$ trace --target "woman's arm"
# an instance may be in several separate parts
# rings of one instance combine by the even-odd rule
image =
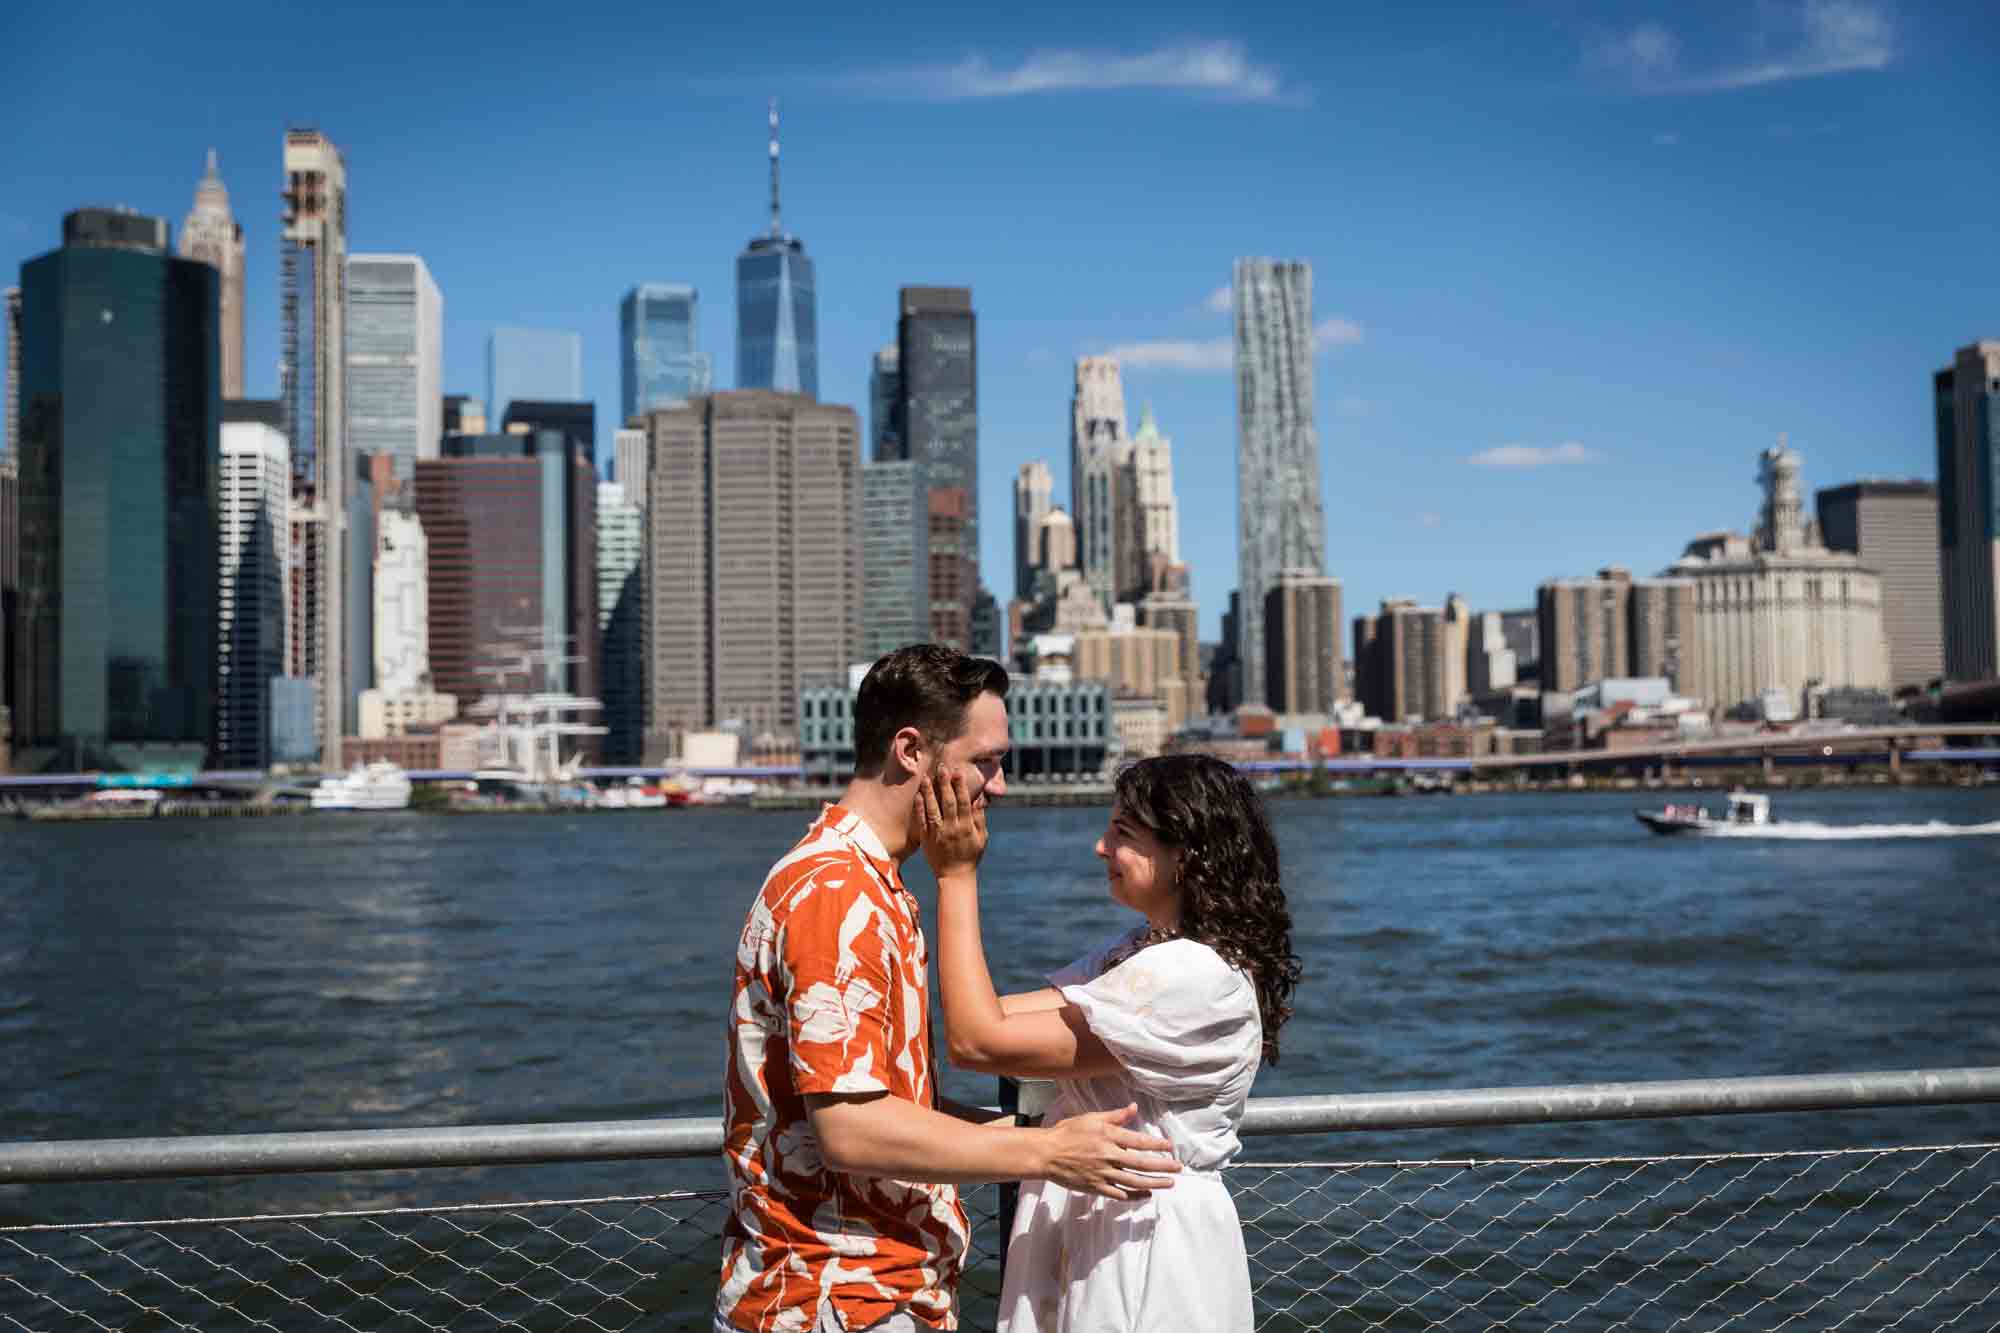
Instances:
[[[1034,991],[1017,993],[1001,996],[999,1000],[1003,1013],[1009,1016],[1047,1010],[1061,1009],[1066,1002],[1060,991],[1051,986]]]
[[[967,801],[959,775],[937,775],[923,785],[924,850],[939,885],[939,979],[951,1060],[960,1067],[1018,1077],[1073,1078],[1112,1073],[1119,1067],[1115,1058],[1090,1032],[1079,1012],[1052,989],[1011,998],[1021,1007],[1007,1010],[994,990],[983,949],[978,910],[977,864],[987,841],[984,812]]]

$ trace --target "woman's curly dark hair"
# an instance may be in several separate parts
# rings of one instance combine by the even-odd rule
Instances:
[[[1205,754],[1176,754],[1138,761],[1122,769],[1116,778],[1116,801],[1125,813],[1179,852],[1180,910],[1178,935],[1210,946],[1229,964],[1246,970],[1255,985],[1262,1023],[1264,1060],[1275,1065],[1279,1057],[1278,1032],[1293,1011],[1289,1000],[1301,977],[1301,965],[1291,946],[1291,916],[1281,882],[1277,845],[1261,798],[1234,766]]]

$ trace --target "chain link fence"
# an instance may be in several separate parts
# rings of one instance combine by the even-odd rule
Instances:
[[[1698,1155],[1240,1162],[1226,1173],[1245,1229],[1259,1330],[1378,1329],[1916,1330],[2000,1327],[2000,1143]],[[245,1216],[0,1224],[0,1330],[604,1330],[707,1328],[727,1194],[702,1188],[657,1193],[467,1205],[253,1213]],[[993,1328],[1000,1275],[1000,1190],[965,1190],[975,1249],[961,1296],[964,1328]],[[0,1145],[0,1182],[121,1179],[116,1145]],[[688,1121],[676,1124],[673,1151],[605,1150],[600,1136],[538,1161],[695,1154]],[[1299,1133],[1302,1102],[1292,1098],[1265,1132]],[[1325,1098],[1318,1120],[1381,1116],[1380,1098],[1360,1114]],[[1455,1093],[1458,1122],[1499,1100]],[[168,1176],[173,1165],[150,1140],[145,1175]],[[218,1151],[205,1148],[208,1172],[251,1169]],[[1406,1123],[1447,1116],[1405,1106]],[[2000,1071],[1986,1071],[1985,1093],[2000,1095]],[[457,1166],[478,1150],[454,1139]],[[294,1145],[291,1169],[312,1150]]]

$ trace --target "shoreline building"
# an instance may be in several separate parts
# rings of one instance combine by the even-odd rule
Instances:
[[[1235,262],[1233,273],[1238,440],[1238,502],[1239,606],[1237,660],[1241,663],[1242,703],[1267,704],[1265,609],[1268,594],[1282,571],[1296,570],[1315,575],[1325,574],[1325,524],[1321,498],[1319,443],[1315,421],[1311,266],[1306,262],[1243,257]]]
[[[1342,645],[1342,586],[1340,580],[1308,571],[1283,571],[1267,595],[1264,620],[1266,639],[1266,704],[1276,715],[1332,715],[1342,694],[1345,675]]]
[[[1353,623],[1356,697],[1369,715],[1389,724],[1452,719],[1466,690],[1466,665],[1471,635],[1471,616],[1464,600],[1454,594],[1442,607],[1424,607],[1407,598],[1384,599],[1377,614],[1358,616]]]
[[[215,740],[222,401],[219,368],[220,276],[211,265],[170,254],[167,222],[120,210],[80,209],[63,218],[63,245],[21,267],[22,300],[18,635],[14,658],[13,764],[22,771],[195,771]]]
[[[216,150],[210,148],[190,212],[184,221],[178,249],[179,256],[210,264],[220,275],[220,322],[219,326],[221,393],[225,401],[245,397],[245,245],[242,228],[232,217],[227,190],[220,177]]]
[[[283,675],[291,472],[289,445],[277,427],[276,403],[224,400],[221,442],[216,738],[212,762],[221,769],[268,768],[272,754],[272,682]]]
[[[357,555],[348,530],[351,460],[348,452],[345,390],[347,209],[344,161],[336,146],[316,129],[297,128],[286,131],[283,150],[281,349],[279,378],[283,433],[290,445],[293,474],[291,601],[287,616],[292,641],[286,675],[313,681],[315,733],[322,766],[342,769],[341,739],[351,705],[347,591],[350,562],[372,556],[372,545]]]
[[[1950,681],[1985,681],[2000,678],[2000,341],[1981,341],[1959,349],[1952,364],[1934,375],[1939,498],[1939,555],[1942,595],[1944,676]]]
[[[818,404],[805,395],[751,390],[715,393],[644,417],[650,455],[644,588],[647,677],[646,758],[653,761],[678,754],[685,734],[739,721],[752,737],[798,735],[801,688],[812,681],[844,678],[860,637],[863,584],[857,515],[862,483],[858,462],[861,424],[851,407]]]
[[[439,458],[418,461],[416,481],[417,514],[427,541],[427,585],[432,688],[467,705],[484,695],[507,692],[562,693],[596,699],[599,679],[595,517],[596,479],[589,457],[559,428],[447,438]],[[511,668],[527,662],[527,679]]]
[[[783,231],[778,190],[780,157],[777,104],[774,99],[769,108],[770,222],[768,233],[751,239],[736,262],[737,303],[736,387],[740,390],[769,390],[818,398],[815,270],[802,240]]]
[[[1892,481],[1871,479],[1817,491],[1815,508],[1824,544],[1831,550],[1852,553],[1881,576],[1884,626],[1888,639],[1892,688],[1924,688],[1941,675],[1943,668],[1943,630],[1938,491],[1933,483],[1917,480]]]
[[[1694,583],[1694,688],[1684,685],[1678,693],[1707,700],[1718,714],[1758,707],[1774,693],[1798,710],[1808,686],[1887,691],[1890,681],[1880,576],[1851,554],[1829,551],[1805,522],[1799,482],[1800,458],[1780,437],[1778,445],[1760,455],[1764,500],[1755,537],[1715,534],[1696,540],[1667,573]]]
[[[656,408],[676,406],[710,390],[711,370],[708,357],[699,350],[698,290],[686,284],[642,283],[628,290],[620,304],[620,353],[621,393],[619,421],[621,425]]]
[[[347,256],[347,334],[345,350],[348,448],[353,452],[387,458],[396,489],[405,492],[413,485],[415,461],[437,457],[445,430],[442,387],[443,298],[423,259],[413,254],[353,254]],[[405,508],[410,503],[406,494],[399,504]]]

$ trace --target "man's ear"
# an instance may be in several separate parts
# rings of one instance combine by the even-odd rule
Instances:
[[[921,776],[926,770],[928,748],[921,730],[915,727],[905,726],[892,737],[889,755],[890,763],[911,776]]]

